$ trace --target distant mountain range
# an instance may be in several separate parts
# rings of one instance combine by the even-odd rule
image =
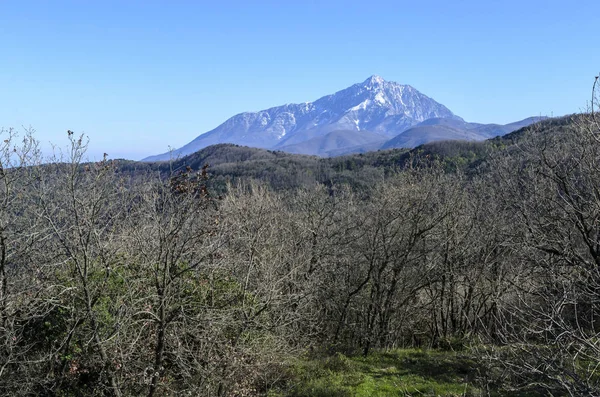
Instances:
[[[505,125],[469,123],[452,113],[449,109],[410,86],[387,81],[375,75],[362,82],[312,102],[284,105],[257,112],[245,112],[232,117],[216,128],[199,136],[184,146],[173,151],[146,158],[142,161],[161,161],[184,156],[214,144],[228,143],[308,155],[333,156],[391,148],[411,148],[427,142],[443,140],[461,140],[478,141],[506,134],[541,119],[531,118]]]

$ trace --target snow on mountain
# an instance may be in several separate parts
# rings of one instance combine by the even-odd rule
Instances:
[[[282,149],[310,141],[316,142],[315,138],[323,137],[335,131],[364,131],[369,134],[373,133],[391,138],[428,119],[435,118],[448,118],[463,121],[447,108],[408,85],[403,85],[385,80],[375,75],[362,82],[312,102],[297,104],[289,104],[255,112],[242,113],[232,117],[214,129],[199,136],[186,145],[172,152],[149,157],[143,161],[160,161],[193,153],[205,147],[219,143],[231,143],[254,147],[273,149]],[[347,141],[340,138],[340,142]]]

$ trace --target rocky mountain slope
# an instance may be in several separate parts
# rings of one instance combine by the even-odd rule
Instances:
[[[199,136],[185,146],[172,152],[146,158],[145,161],[158,161],[189,154],[208,146],[219,143],[232,143],[259,148],[280,149],[321,137],[335,131],[367,131],[390,138],[425,120],[433,118],[458,118],[449,109],[410,86],[387,81],[378,76],[372,76],[363,82],[317,100],[300,104],[288,104],[257,112],[245,112],[232,117],[213,130]],[[355,147],[356,142],[346,142]],[[308,147],[309,152],[315,151]]]
[[[362,82],[312,102],[284,105],[257,112],[245,112],[232,117],[216,128],[199,136],[184,146],[171,152],[148,157],[143,161],[162,161],[187,155],[214,144],[227,143],[304,154],[330,156],[396,147],[413,147],[430,141],[455,139],[464,140],[482,140],[507,133],[532,123],[535,119],[527,119],[520,122],[506,125],[468,123],[452,113],[449,109],[410,86],[387,81],[375,75]]]

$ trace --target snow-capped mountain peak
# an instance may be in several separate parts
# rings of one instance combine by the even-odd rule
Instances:
[[[372,75],[366,80],[361,84],[365,87],[369,87],[373,88],[374,87],[378,87],[382,86],[385,82],[385,80],[381,77],[377,75]]]
[[[255,147],[279,149],[321,137],[335,131],[364,131],[384,137],[392,137],[425,120],[432,118],[458,118],[450,110],[410,86],[388,81],[377,75],[373,75],[364,81],[312,102],[279,106],[257,112],[242,113],[234,116],[213,130],[199,136],[188,144],[172,153],[149,157],[148,161],[165,160],[174,155],[186,155],[208,146],[219,143],[232,143]]]

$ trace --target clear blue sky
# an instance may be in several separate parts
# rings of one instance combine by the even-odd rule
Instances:
[[[290,103],[311,101],[362,81],[372,74],[415,87],[469,121],[505,123],[536,115],[563,115],[585,109],[594,77],[600,70],[600,4],[596,1],[414,1],[323,1],[199,1],[108,1],[52,1],[0,0],[0,127],[34,126],[41,141],[65,145],[67,128],[91,137],[90,157],[108,152],[111,158],[123,157],[137,159],[181,146],[238,113]]]

